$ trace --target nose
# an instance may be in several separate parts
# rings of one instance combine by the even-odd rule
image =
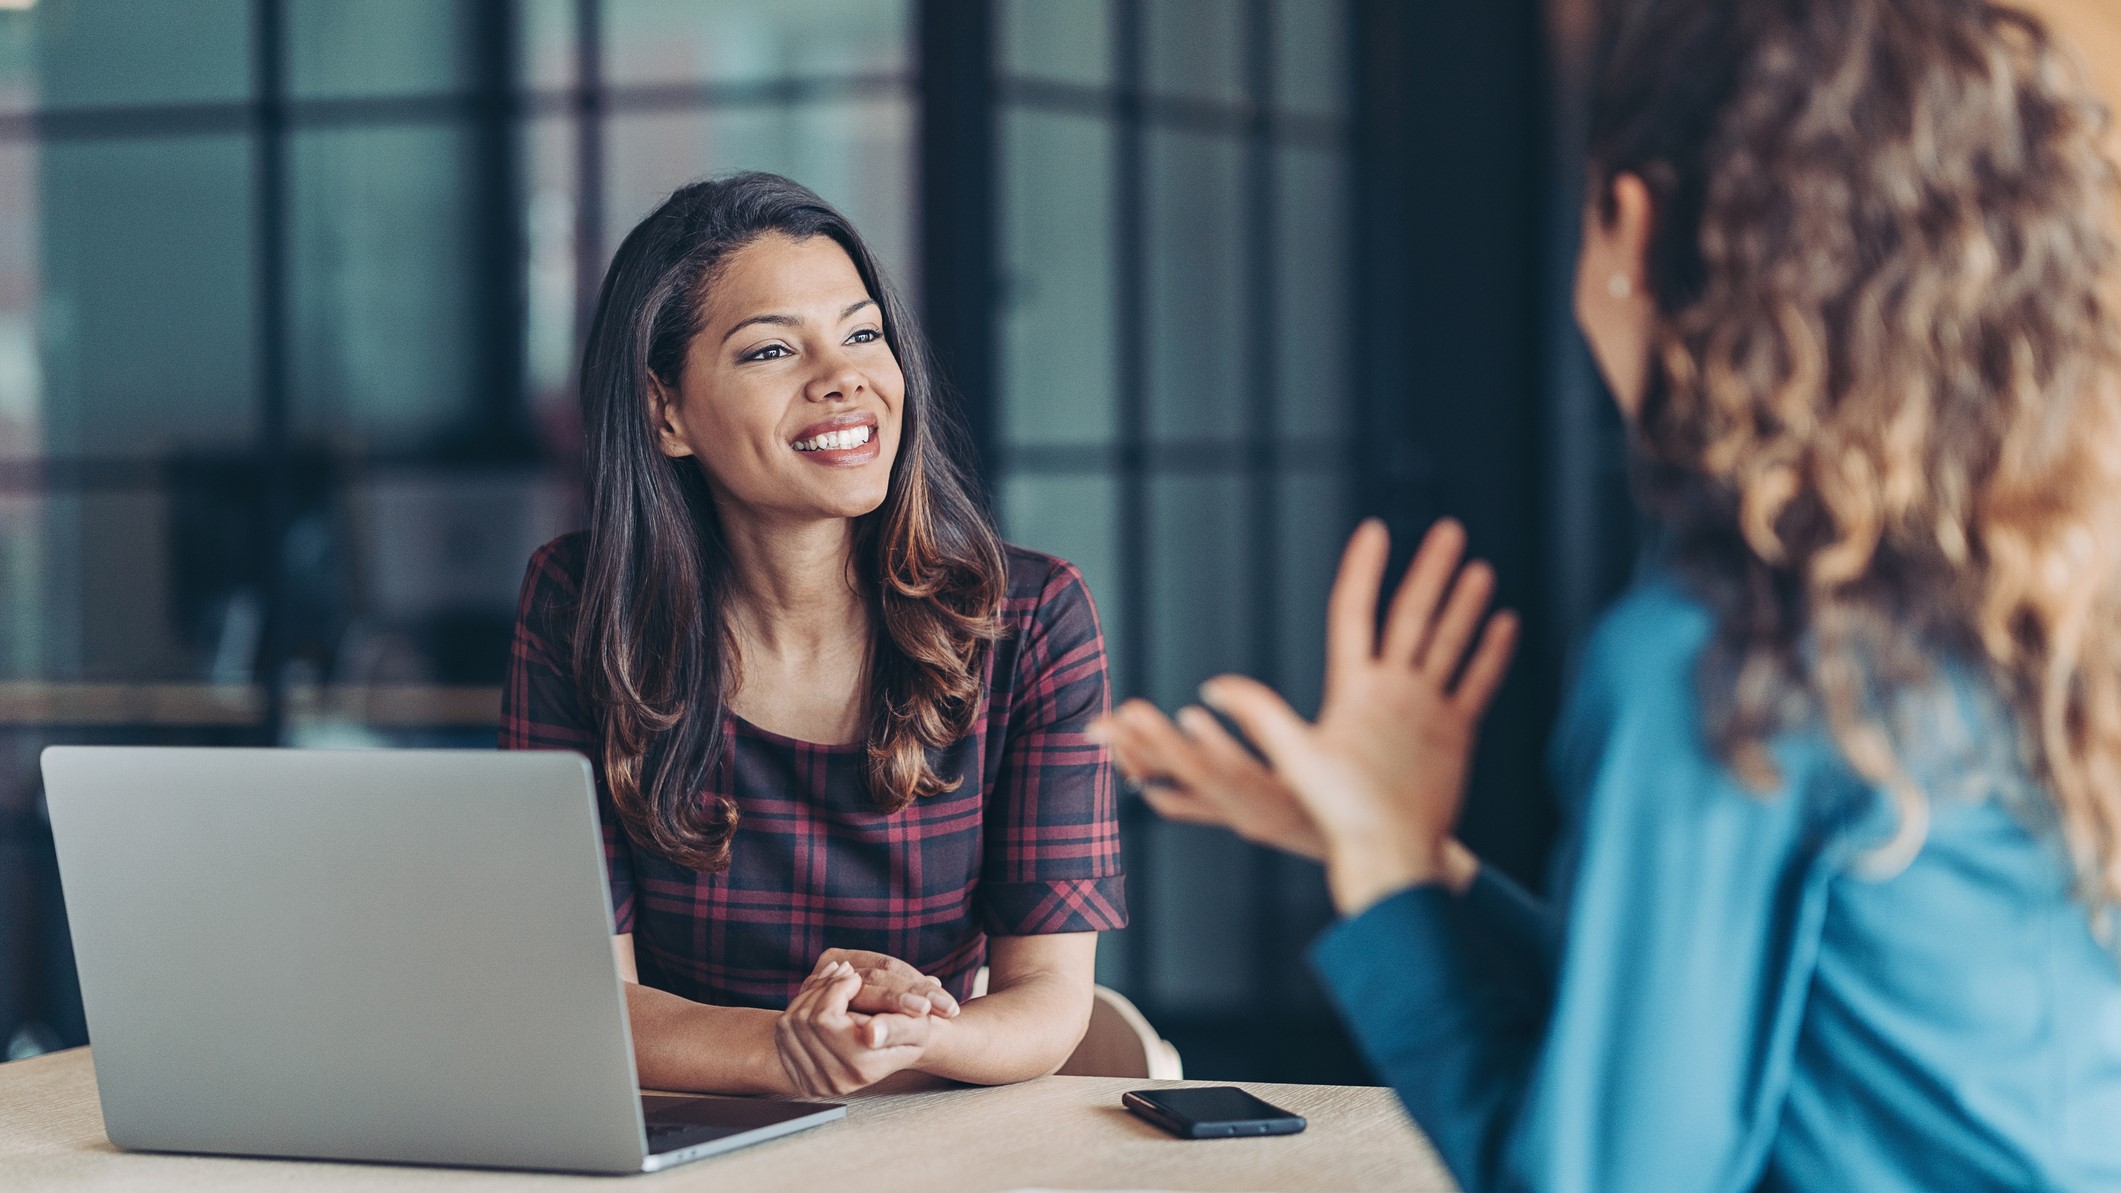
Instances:
[[[852,401],[867,394],[867,378],[844,353],[834,353],[821,360],[819,370],[805,387],[805,400],[815,403],[838,401]]]

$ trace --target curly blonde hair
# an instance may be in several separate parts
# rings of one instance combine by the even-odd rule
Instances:
[[[1766,741],[1799,721],[1819,717],[1854,770],[1892,795],[1901,829],[1882,854],[1910,858],[1926,832],[1929,803],[1903,763],[1909,743],[1886,712],[1895,694],[1932,681],[1939,657],[1986,672],[2015,725],[2020,763],[2047,795],[2088,900],[2107,908],[2121,902],[2121,341],[2114,325],[2113,169],[2101,150],[2106,118],[2077,69],[2035,17],[1987,0],[1652,0],[1615,27],[1594,118],[1593,185],[1606,197],[1622,171],[1645,179],[1655,202],[1649,281],[1661,313],[1650,386],[1635,426],[1651,512],[1669,529],[1675,561],[1715,609],[1717,631],[1700,679],[1710,733],[1729,766],[1757,787],[1776,781]]]

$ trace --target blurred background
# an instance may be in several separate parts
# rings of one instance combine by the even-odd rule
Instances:
[[[1323,598],[1341,539],[1362,513],[1386,515],[1404,541],[1442,512],[1464,518],[1529,623],[1528,641],[1486,739],[1466,835],[1499,864],[1537,882],[1551,828],[1539,752],[1572,639],[1629,571],[1633,539],[1617,425],[1596,388],[1567,314],[1588,0],[259,0],[5,0],[0,3],[0,1041],[10,1058],[86,1042],[36,765],[48,743],[492,746],[516,588],[531,550],[581,521],[572,373],[589,305],[610,250],[664,193],[692,177],[747,167],[786,172],[846,209],[916,300],[965,409],[1005,533],[1080,564],[1101,604],[1118,693],[1179,705],[1208,674],[1244,669],[1316,705]],[[1202,1078],[1365,1081],[1306,971],[1301,951],[1329,914],[1316,870],[1212,832],[1162,824],[1130,804],[1124,825],[1134,926],[1103,941],[1100,977],[1134,998]]]

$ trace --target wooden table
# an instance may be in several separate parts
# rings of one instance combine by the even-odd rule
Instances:
[[[995,1193],[1022,1188],[1284,1191],[1454,1190],[1447,1172],[1385,1088],[1245,1083],[1245,1088],[1310,1120],[1304,1134],[1280,1138],[1182,1141],[1149,1126],[1119,1107],[1120,1092],[1137,1087],[1204,1084],[1058,1076],[996,1089],[958,1087],[856,1095],[846,1120],[655,1175],[607,1178],[377,1165],[161,1155],[118,1151],[105,1139],[89,1050],[78,1049],[0,1066],[0,1188],[12,1193],[51,1189],[80,1191],[222,1189],[477,1190],[624,1182],[623,1189],[889,1193]]]

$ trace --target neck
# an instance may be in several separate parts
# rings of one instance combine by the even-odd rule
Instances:
[[[721,524],[734,572],[729,613],[739,641],[779,656],[806,656],[827,650],[844,651],[849,641],[867,642],[869,631],[868,603],[855,584],[851,562],[854,545],[854,521],[848,518],[784,519],[751,517],[724,504],[720,510]]]

